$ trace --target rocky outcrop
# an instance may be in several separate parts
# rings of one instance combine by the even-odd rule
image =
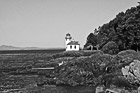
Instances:
[[[125,78],[129,80],[131,83],[138,84],[139,86],[140,82],[140,61],[138,60],[133,60],[133,62],[132,62],[128,65],[122,68],[122,72]]]
[[[136,52],[135,53],[130,50],[129,50],[121,52],[117,55],[112,55],[99,53],[88,56],[82,57],[77,57],[76,59],[70,60],[62,65],[56,68],[54,74],[56,82],[56,85],[68,85],[72,86],[83,85],[90,85],[94,86],[103,85],[106,87],[109,87],[113,85],[117,87],[123,87],[127,89],[131,89],[136,88],[138,87],[140,83],[139,81],[140,75],[139,70],[140,62],[138,58],[139,58],[139,54],[140,53]],[[129,54],[128,54],[124,52],[129,52]]]

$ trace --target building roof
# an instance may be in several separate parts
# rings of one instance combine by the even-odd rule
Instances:
[[[68,45],[81,45],[77,42],[79,41],[72,41],[67,44]]]

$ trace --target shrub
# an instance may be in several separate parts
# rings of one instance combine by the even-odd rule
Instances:
[[[112,41],[108,42],[106,45],[105,44],[101,50],[105,53],[110,54],[114,55],[112,54],[116,54],[120,51],[119,50],[118,46],[115,42]]]
[[[130,54],[137,55],[137,52],[133,50],[125,50],[120,52],[116,55],[124,56]]]
[[[140,60],[140,52],[137,52],[133,50],[124,50],[126,51],[122,51],[117,54],[118,55],[124,58],[127,58],[128,57],[133,59]]]

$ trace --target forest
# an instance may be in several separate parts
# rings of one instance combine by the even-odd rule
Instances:
[[[130,49],[137,51],[140,51],[140,5],[139,5],[135,7],[131,7],[131,8],[126,10],[125,12],[121,12],[117,14],[115,18],[108,23],[102,25],[95,29],[94,32],[90,33],[87,38],[86,44],[84,45],[84,49],[89,50],[93,49],[95,50],[99,50],[97,49],[104,51],[106,53],[112,54],[116,54],[121,51],[125,50]]]

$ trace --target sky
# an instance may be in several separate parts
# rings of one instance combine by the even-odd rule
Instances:
[[[74,40],[79,41],[79,42],[82,48],[85,43],[86,43],[86,39],[89,34],[90,33],[94,31],[94,29],[99,27],[113,19],[119,12],[125,11],[130,8],[138,5],[137,1],[140,1],[140,0],[0,0],[0,45],[8,45],[20,47],[38,47],[51,48],[55,48],[59,47],[63,48],[65,44],[65,34],[70,33]]]

